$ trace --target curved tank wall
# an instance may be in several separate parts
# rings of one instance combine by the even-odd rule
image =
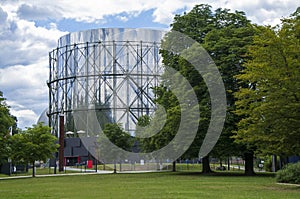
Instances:
[[[65,116],[65,131],[77,131],[82,130],[88,133],[89,129],[83,125],[76,127],[73,116],[74,111],[84,111],[92,109],[96,111],[98,120],[101,126],[108,122],[122,123],[125,130],[129,132],[134,132],[137,118],[143,115],[153,113],[155,106],[153,101],[154,97],[151,87],[157,86],[159,82],[159,78],[162,72],[161,62],[161,58],[159,54],[160,42],[165,32],[159,30],[139,29],[109,28],[97,29],[71,33],[60,38],[58,42],[58,47],[49,53],[49,57],[50,71],[48,83],[49,91],[49,108],[48,113],[49,119],[49,123],[56,135],[58,134],[58,126],[59,114],[63,113]],[[82,122],[87,126],[89,121]]]
[[[156,42],[160,43],[161,40],[164,34],[164,31],[160,30],[150,29],[141,29],[119,28],[101,28],[99,29],[94,29],[77,32],[70,33],[66,35],[61,37],[58,41],[58,47],[62,47],[67,45],[90,42],[107,41],[135,41],[152,42]]]

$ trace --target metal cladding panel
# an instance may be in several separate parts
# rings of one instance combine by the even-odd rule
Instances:
[[[58,42],[58,47],[61,47],[72,44],[77,43],[95,42],[100,41],[133,41],[154,42],[158,42],[160,43],[163,36],[165,32],[161,30],[149,29],[140,29],[120,28],[103,28],[99,29],[94,29],[76,32],[73,32],[61,37]]]

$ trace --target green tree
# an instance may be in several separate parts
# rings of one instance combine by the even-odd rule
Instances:
[[[24,157],[26,157],[26,153],[27,151],[25,149],[26,145],[25,144],[25,137],[23,134],[23,132],[21,132],[18,134],[13,135],[10,139],[10,144],[11,150],[12,150],[10,154],[10,158],[12,159],[13,164],[18,165],[22,165],[26,166],[28,162],[27,163]]]
[[[243,156],[246,161],[247,168],[246,168],[245,173],[250,175],[254,173],[253,168],[253,152],[251,147],[246,145],[241,145],[234,142],[233,136],[233,132],[237,129],[236,125],[241,118],[233,113],[236,110],[234,93],[238,91],[240,85],[235,77],[235,75],[239,74],[243,67],[244,62],[247,57],[246,54],[248,46],[252,44],[255,33],[255,30],[253,26],[245,16],[243,12],[230,13],[228,9],[217,9],[215,13],[215,19],[219,25],[214,29],[207,33],[204,39],[203,46],[208,52],[214,61],[222,75],[222,77],[226,89],[227,105],[227,115],[223,131],[212,153],[213,157],[217,157],[221,160],[226,159],[232,155]]]
[[[45,161],[52,156],[56,152],[58,148],[58,144],[55,143],[57,139],[55,136],[51,135],[50,131],[50,127],[44,126],[40,123],[38,124],[32,126],[34,127],[28,128],[22,133],[16,134],[12,136],[11,141],[11,146],[12,150],[11,157],[14,162],[22,162],[26,164],[31,163],[33,167],[32,177],[35,177],[35,161]]]
[[[119,147],[125,150],[130,150],[132,146],[131,140],[131,136],[127,133],[124,130],[121,126],[121,124],[113,123],[106,123],[103,131],[105,135],[109,138],[109,140]]]
[[[236,103],[237,109],[235,113],[244,118],[238,124],[238,129],[235,136],[237,140],[243,143],[250,143],[256,146],[259,153],[270,154],[276,154],[281,156],[296,155],[300,155],[300,100],[300,24],[300,8],[291,17],[282,20],[281,26],[274,27],[266,26],[257,26],[258,35],[254,39],[254,43],[249,49],[248,55],[250,58],[245,65],[243,73],[236,76],[246,87],[240,89],[235,95],[238,100]]]
[[[176,165],[175,166],[176,160],[187,149],[194,138],[193,133],[196,134],[199,116],[197,111],[199,108],[197,99],[192,88],[181,74],[170,69],[166,69],[162,76],[163,82],[161,86],[154,89],[157,96],[158,96],[155,101],[159,106],[151,120],[148,116],[139,117],[138,125],[144,126],[148,125],[144,128],[137,128],[137,137],[142,137],[141,141],[144,152],[153,152],[151,159],[156,159],[157,163],[167,160],[173,160],[173,171],[175,171]],[[190,129],[196,129],[193,131]]]
[[[223,132],[213,152],[214,155],[221,157],[232,155],[236,153],[241,146],[238,146],[231,137],[232,131],[236,129],[236,124],[239,118],[231,113],[235,108],[233,93],[238,90],[238,83],[235,77],[242,69],[242,64],[244,63],[247,46],[252,43],[252,38],[255,32],[250,22],[246,17],[244,13],[239,11],[231,12],[227,9],[218,9],[212,12],[211,6],[201,4],[194,7],[190,12],[183,15],[176,15],[172,25],[171,23],[172,31],[177,31],[187,35],[202,45],[210,55],[220,71],[225,85],[227,98],[227,117]],[[189,81],[195,92],[198,98],[201,116],[199,123],[198,133],[194,142],[185,155],[187,157],[198,157],[198,152],[208,127],[210,121],[211,111],[211,107],[209,95],[207,87],[201,76],[192,65],[185,60],[176,53],[162,50],[163,61],[164,65],[173,68],[181,73]],[[189,45],[179,39],[170,41],[167,34],[166,40],[163,43],[163,47],[171,45]],[[203,158],[203,173],[211,172],[209,165],[209,156]],[[173,97],[169,94],[170,98],[163,93],[158,95],[158,99],[165,102],[169,105]],[[196,51],[188,56],[195,57],[199,56]],[[163,80],[163,84],[169,80]],[[191,48],[191,46],[186,47]]]
[[[10,114],[9,107],[6,103],[5,100],[6,100],[3,96],[3,94],[0,90],[0,165],[4,162],[6,162],[9,156],[10,149],[9,144],[10,131],[14,133],[16,131],[17,123],[16,124],[17,120],[16,117],[15,117]]]
[[[98,138],[98,142],[97,142],[99,146],[98,151],[99,149],[99,157],[103,158],[104,163],[111,162],[115,163],[114,164],[114,172],[116,172],[116,163],[119,162],[121,167],[121,162],[124,157],[125,159],[125,155],[124,152],[127,151],[131,151],[131,149],[133,145],[133,140],[131,136],[126,132],[124,130],[121,126],[121,124],[113,123],[106,123],[103,130],[103,135]],[[126,151],[124,151],[120,150],[120,148],[124,150]]]

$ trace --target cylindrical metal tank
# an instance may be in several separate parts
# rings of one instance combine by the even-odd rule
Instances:
[[[49,91],[49,108],[48,112],[49,120],[49,124],[53,130],[53,134],[58,135],[59,114],[65,114],[65,131],[75,131],[84,130],[88,133],[88,129],[77,129],[72,115],[74,111],[82,111],[92,109],[96,110],[100,125],[110,122],[122,123],[125,130],[130,133],[134,132],[137,120],[140,116],[153,113],[155,106],[153,101],[154,95],[151,88],[157,86],[159,82],[159,78],[162,73],[161,58],[159,53],[160,43],[163,36],[164,32],[159,30],[139,29],[109,28],[103,28],[71,33],[64,36],[59,39],[57,48],[49,53],[49,60],[50,70],[48,83]]]

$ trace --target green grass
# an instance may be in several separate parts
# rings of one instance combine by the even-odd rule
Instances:
[[[53,174],[54,172],[53,167],[52,169],[46,168],[36,168],[36,175],[42,175]],[[32,175],[32,169],[29,169],[28,172],[14,173],[11,174],[11,176],[28,176]],[[0,174],[0,178],[2,178],[9,177],[9,176],[4,174]],[[60,172],[63,173],[77,173],[74,171],[67,171],[65,172]],[[57,167],[57,174],[59,174],[58,169]]]
[[[269,199],[276,198],[299,198],[300,192],[300,187],[279,185],[275,181],[273,175],[266,174],[253,177],[246,177],[235,173],[221,172],[209,176],[194,172],[163,172],[161,173],[125,174],[102,174],[74,176],[63,176],[35,178],[13,179],[0,180],[0,198],[56,198],[64,199],[71,198],[206,198],[264,198]]]

